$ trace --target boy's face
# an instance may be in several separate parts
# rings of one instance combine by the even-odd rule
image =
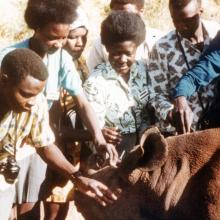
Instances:
[[[109,61],[113,68],[118,74],[122,76],[126,75],[130,73],[130,69],[132,65],[135,61],[135,57],[137,46],[133,41],[123,41],[125,42],[117,43],[113,44],[107,47],[106,48],[109,54]]]
[[[113,4],[111,9],[114,10],[122,10],[135,13],[140,14],[142,14],[143,13],[143,9],[140,9],[137,5],[129,3],[124,4],[120,3],[115,3]]]
[[[46,81],[41,81],[29,75],[17,83],[13,82],[11,82],[9,78],[6,84],[6,91],[8,95],[8,99],[6,99],[10,102],[8,103],[12,111],[19,112],[30,111],[31,107],[35,105],[36,96],[43,90]]]
[[[34,36],[38,41],[42,50],[47,53],[52,54],[57,50],[65,45],[69,31],[69,24],[55,23],[49,23],[43,27],[36,30],[35,29],[35,34]]]

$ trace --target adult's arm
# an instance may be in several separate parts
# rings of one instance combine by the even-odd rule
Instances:
[[[31,130],[30,134],[31,140],[37,151],[40,155],[49,165],[53,167],[60,172],[60,174],[66,175],[67,177],[71,178],[73,173],[75,173],[78,171],[78,167],[74,167],[71,163],[68,162],[62,153],[57,146],[53,144],[55,140],[53,133],[49,125],[48,113],[47,104],[45,97],[40,93],[36,98],[36,105],[32,109],[32,113],[31,117],[32,123]],[[75,183],[82,192],[91,197],[94,198],[103,205],[106,205],[106,202],[111,202],[116,198],[107,187],[101,183],[95,180],[90,179],[82,176],[77,176],[79,177],[73,179]]]
[[[80,191],[88,196],[93,198],[98,201],[101,205],[106,206],[108,202],[109,203],[113,203],[113,201],[117,199],[116,195],[109,190],[107,186],[98,181],[79,175],[74,178],[74,183]],[[48,165],[57,170],[61,174],[65,175],[66,176],[70,179],[72,179],[72,175],[76,174],[78,170],[78,168],[74,166],[69,162],[66,159],[62,153],[56,145],[52,144],[51,145],[43,147],[37,149],[38,154],[42,157]]]
[[[219,76],[220,72],[220,32],[218,32],[217,36],[213,40],[206,52],[201,57],[198,63],[181,78],[176,87],[174,91],[174,98],[176,98],[180,96],[184,96],[188,99],[194,92],[198,90],[200,86],[205,86],[209,84],[214,79]]]
[[[209,84],[213,80],[219,76],[220,72],[220,31],[212,42],[207,50],[196,65],[183,76],[178,83],[174,91],[175,105],[175,109],[179,116],[179,121],[180,127],[183,133],[190,132],[190,128],[192,123],[193,114],[188,104],[186,99],[190,97],[194,92],[198,90],[200,86],[205,86]]]
[[[74,96],[80,116],[83,121],[85,125],[91,133],[93,137],[93,139],[98,151],[105,151],[108,153],[110,161],[110,165],[115,166],[118,161],[118,155],[116,150],[114,146],[110,144],[107,144],[103,136],[95,113],[90,104],[85,97],[81,84],[81,82],[79,78],[79,75],[74,67],[71,57],[67,52],[63,51],[62,50],[62,55],[63,61],[62,66],[61,77],[62,87],[66,89],[70,94],[70,95]]]
[[[168,113],[173,109],[173,105],[171,103],[169,99],[170,95],[169,96],[170,91],[168,90],[169,86],[169,81],[168,77],[170,73],[169,72],[167,64],[168,62],[167,57],[163,55],[167,53],[166,52],[165,50],[161,45],[161,40],[163,44],[164,39],[162,39],[159,41],[154,45],[150,54],[149,61],[149,70],[147,74],[147,76],[149,79],[149,86],[152,91],[151,92],[152,96],[151,100],[151,104],[155,110],[155,114],[159,120],[166,120],[168,116]]]
[[[94,142],[96,146],[97,151],[107,151],[108,155],[109,153],[110,164],[114,166],[117,164],[118,160],[118,154],[113,144],[107,144],[100,128],[96,114],[92,107],[86,98],[84,94],[80,94],[82,95],[75,96],[76,103],[79,111],[80,116],[83,121],[85,125],[91,133],[93,137]]]

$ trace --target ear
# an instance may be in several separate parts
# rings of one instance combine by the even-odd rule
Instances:
[[[124,176],[126,176],[136,168],[137,168],[138,161],[142,158],[144,154],[144,150],[143,149],[140,145],[137,145],[134,149],[129,152],[129,153],[121,163],[119,166],[119,173],[123,175]]]
[[[206,3],[203,1],[199,2],[201,3],[197,2],[198,4],[198,11],[200,12],[200,16],[204,11],[204,8]]]
[[[9,78],[8,79],[8,75],[4,74],[6,73],[1,72],[0,77],[0,81],[4,83],[7,83]]]
[[[144,168],[146,170],[151,171],[156,169],[160,167],[165,163],[168,153],[168,145],[165,139],[157,127],[154,127],[149,129],[144,132],[141,138],[140,144],[142,149],[144,149],[144,153],[143,157],[139,160],[139,166]]]
[[[203,14],[204,11],[203,7],[200,7],[199,9],[200,15]]]
[[[142,17],[144,13],[144,7],[143,7],[139,9],[139,13],[138,14]]]

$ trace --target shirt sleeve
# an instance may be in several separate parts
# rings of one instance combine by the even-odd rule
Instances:
[[[164,120],[167,118],[167,115],[169,111],[173,109],[173,105],[170,103],[169,98],[169,91],[167,91],[168,85],[168,79],[167,77],[169,73],[167,67],[166,63],[167,63],[166,57],[163,56],[163,59],[159,51],[159,45],[158,47],[156,43],[152,49],[151,54],[150,52],[149,67],[148,75],[149,79],[149,89],[151,94],[151,106],[155,109],[155,113],[157,117],[158,118]]]
[[[84,92],[87,98],[94,110],[98,119],[100,127],[103,128],[105,125],[106,105],[105,104],[106,97],[105,99],[104,82],[102,84],[100,78],[95,78],[97,77],[90,76],[85,82],[83,86],[84,88]]]
[[[60,81],[61,87],[62,87],[68,91],[71,96],[77,96],[83,93],[82,84],[79,74],[77,71],[71,56],[66,53],[68,52],[62,51],[62,65],[59,76],[61,83]]]
[[[42,93],[37,98],[36,111],[34,114],[33,125],[32,123],[31,134],[31,139],[34,146],[38,148],[39,147],[44,147],[49,145],[55,142],[55,138],[53,133],[50,127],[49,122],[48,109],[46,100]]]
[[[198,63],[181,78],[176,87],[174,91],[174,98],[178,97],[179,96],[184,96],[188,98],[196,91],[198,90],[200,86],[204,86],[208,85],[211,81],[218,77],[219,77],[220,71],[220,33],[219,31],[216,37],[210,45],[208,49],[205,53],[200,59]]]
[[[170,103],[164,96],[160,94],[155,92],[151,85],[148,85],[149,94],[150,94],[149,98],[149,102],[151,106],[155,109],[155,113],[158,119],[161,120],[166,120],[168,112],[174,108],[173,104]]]

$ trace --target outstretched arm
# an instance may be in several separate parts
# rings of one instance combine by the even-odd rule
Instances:
[[[51,145],[37,149],[37,151],[41,157],[45,160],[46,163],[52,167],[57,170],[62,174],[66,176],[74,182],[79,190],[83,193],[90,197],[94,198],[97,201],[102,205],[105,206],[109,203],[115,202],[113,201],[117,199],[117,198],[115,194],[111,192],[109,188],[105,185],[98,181],[85,177],[78,173],[78,168],[73,166],[70,162],[68,162],[62,153],[56,145],[52,144]]]
[[[176,87],[174,91],[175,105],[175,109],[179,115],[179,119],[183,133],[185,132],[189,132],[192,121],[192,112],[188,104],[186,99],[190,97],[194,92],[198,90],[200,86],[204,86],[208,85],[211,81],[220,76],[220,32],[213,41],[210,46],[206,53],[202,56],[197,64],[181,78]]]
[[[220,31],[213,41],[210,45],[210,46],[205,53],[200,59],[198,63],[181,78],[176,87],[174,91],[174,98],[176,98],[180,96],[184,96],[188,99],[200,86],[204,86],[208,85],[211,81],[220,76]]]
[[[79,110],[79,113],[85,125],[91,133],[93,137],[94,142],[96,146],[97,151],[100,152],[106,151],[109,154],[110,164],[111,165],[115,167],[118,161],[118,154],[113,144],[107,144],[100,128],[96,114],[93,109],[89,102],[88,102],[86,98],[82,93],[81,95],[75,96],[76,103]]]

